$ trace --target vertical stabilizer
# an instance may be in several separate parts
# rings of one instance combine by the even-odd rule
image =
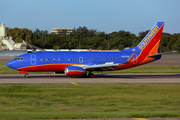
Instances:
[[[155,53],[153,52],[157,53],[161,37],[164,25],[164,22],[157,22],[149,32],[139,44],[137,47],[138,47],[140,51],[147,52],[151,52]]]

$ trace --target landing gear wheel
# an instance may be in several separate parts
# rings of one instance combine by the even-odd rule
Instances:
[[[87,76],[87,73],[85,73],[81,76],[84,78],[88,77]]]
[[[27,78],[30,76],[27,74],[25,74],[24,77]]]
[[[93,73],[89,73],[88,77],[93,78],[94,76],[94,74]]]

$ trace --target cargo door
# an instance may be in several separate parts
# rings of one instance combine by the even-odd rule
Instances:
[[[83,63],[83,57],[79,57],[79,63]]]

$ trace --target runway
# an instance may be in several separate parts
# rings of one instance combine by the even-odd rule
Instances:
[[[22,74],[0,74],[0,84],[11,85],[39,85],[58,84],[68,84],[75,83],[80,85],[89,84],[180,84],[180,73],[122,73],[120,74],[95,74],[95,77],[93,78],[86,78],[76,77],[66,76],[63,74],[31,74],[30,73],[29,78],[24,78],[24,75]]]

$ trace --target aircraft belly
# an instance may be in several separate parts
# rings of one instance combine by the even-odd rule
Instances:
[[[20,71],[27,71],[31,72],[42,71],[64,71],[65,67],[69,66],[71,64],[49,64],[45,65],[42,65],[30,66],[17,69]]]

